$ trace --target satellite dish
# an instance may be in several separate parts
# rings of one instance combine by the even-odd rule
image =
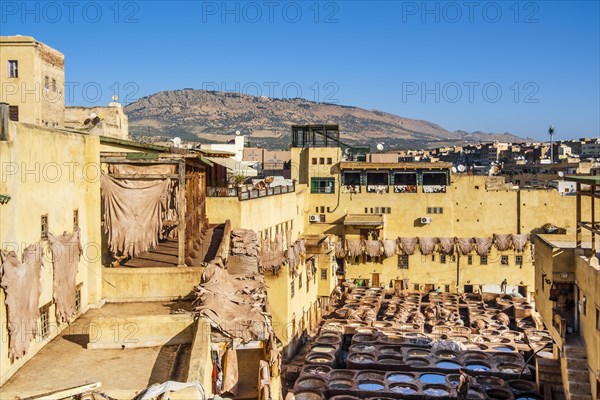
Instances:
[[[113,95],[112,98],[113,102],[116,102],[118,100],[118,96],[117,95]]]
[[[91,112],[93,113],[90,113],[89,117],[91,118],[89,119],[93,119],[97,117],[97,114],[95,112]]]
[[[380,151],[381,151],[385,148],[384,147],[383,143],[378,143],[376,146],[376,148]]]
[[[350,149],[348,146],[344,151],[345,154],[348,155],[349,155],[350,151]]]
[[[174,138],[170,140],[174,143],[174,147],[178,147],[178,148],[180,147],[182,142],[181,138],[177,137]]]
[[[559,171],[558,174],[558,176],[562,178],[563,176],[564,178],[564,172],[563,171]]]
[[[236,130],[235,134],[239,136],[241,132],[238,130]]]
[[[458,171],[460,172],[464,172],[466,171],[466,167],[463,165],[461,164],[457,166]]]
[[[451,169],[453,173],[457,173],[457,169],[454,165]]]

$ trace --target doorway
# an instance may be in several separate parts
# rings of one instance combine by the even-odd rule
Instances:
[[[379,273],[373,273],[372,276],[372,287],[379,287],[380,283],[379,281],[380,275]]]

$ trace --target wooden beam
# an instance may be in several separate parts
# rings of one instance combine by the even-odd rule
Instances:
[[[162,159],[162,158],[151,160],[146,160],[142,159],[138,160],[130,160],[123,158],[111,157],[101,158],[101,162],[109,164],[111,163],[134,164],[176,164],[180,162],[180,159]]]
[[[117,179],[165,179],[169,178],[174,179],[179,179],[179,174],[109,174],[112,178]]]
[[[87,384],[70,388],[45,393],[31,397],[23,398],[23,400],[48,400],[60,398],[67,398],[100,388],[102,386],[101,382],[95,382],[97,383]]]
[[[178,237],[178,267],[185,267],[186,228],[186,219],[185,217],[187,212],[186,205],[186,181],[185,160],[180,160],[178,164],[179,182],[178,205],[179,214]]]

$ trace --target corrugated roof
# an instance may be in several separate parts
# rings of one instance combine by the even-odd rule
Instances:
[[[340,162],[340,169],[350,169],[375,170],[380,169],[384,170],[397,169],[433,169],[431,170],[449,169],[452,167],[452,163],[444,162],[411,162],[389,163],[358,162]]]
[[[344,220],[344,225],[353,225],[374,226],[378,226],[383,224],[383,215],[379,214],[347,214]]]
[[[567,181],[577,182],[580,183],[594,185],[599,185],[600,183],[600,176],[598,175],[567,175],[563,178]]]

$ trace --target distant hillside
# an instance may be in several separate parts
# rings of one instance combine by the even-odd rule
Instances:
[[[175,91],[164,91],[138,100],[125,107],[132,136],[145,141],[157,141],[174,137],[201,142],[225,142],[233,138],[236,130],[247,136],[251,145],[269,148],[287,148],[291,141],[290,126],[294,124],[340,124],[342,140],[350,144],[374,144],[380,141],[385,142],[387,148],[422,148],[482,141],[520,142],[524,140],[511,134],[489,134],[481,132],[466,133],[462,131],[450,132],[431,122],[406,118],[375,110],[367,110],[356,107],[314,102],[303,99],[277,99],[232,93],[184,89]]]

